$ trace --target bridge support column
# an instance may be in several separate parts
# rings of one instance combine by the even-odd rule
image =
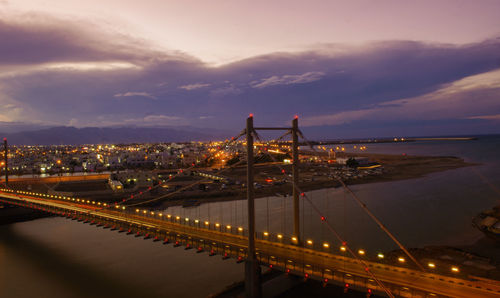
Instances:
[[[247,260],[245,263],[245,293],[247,298],[258,298],[262,297],[261,273],[261,269],[260,266],[256,260],[252,261]]]
[[[293,233],[297,240],[297,244],[302,243],[302,237],[300,234],[300,215],[298,183],[299,183],[299,172],[298,170],[299,166],[298,129],[298,117],[296,116],[292,121],[292,154],[293,162],[292,166],[293,186],[293,204],[294,226]]]
[[[5,138],[3,139],[4,143],[4,157],[5,175],[5,185],[8,186],[8,147],[7,138]]]
[[[257,298],[262,296],[260,277],[260,266],[256,257],[255,250],[255,217],[254,194],[254,177],[253,168],[254,160],[253,151],[254,147],[253,140],[253,134],[254,130],[253,121],[253,117],[251,114],[247,119],[246,131],[247,151],[247,186],[248,218],[248,255],[245,264],[245,287],[246,297],[251,298]]]

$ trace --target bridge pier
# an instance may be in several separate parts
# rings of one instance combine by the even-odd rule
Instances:
[[[246,297],[251,298],[258,298],[262,297],[261,273],[261,268],[256,260],[246,260],[245,263],[245,291]]]

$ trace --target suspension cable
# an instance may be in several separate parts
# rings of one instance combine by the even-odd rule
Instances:
[[[424,268],[416,259],[406,248],[385,226],[368,208],[365,203],[362,202],[359,198],[341,179],[337,177],[336,180],[340,182],[344,189],[346,189],[352,197],[357,203],[370,217],[379,227],[381,229],[396,243],[399,247],[417,266],[422,272],[427,272]],[[302,134],[302,137],[309,145],[313,150],[316,155],[321,158],[321,156],[314,148],[309,141]]]
[[[385,287],[385,286],[374,274],[370,269],[368,264],[362,259],[357,256],[347,244],[347,243],[340,235],[327,219],[322,213],[319,208],[316,207],[307,194],[300,189],[298,185],[293,185],[296,191],[298,191],[303,198],[305,198],[312,208],[320,217],[322,221],[326,224],[328,228],[342,244],[357,262],[359,264],[363,266],[365,271],[371,276],[384,291],[389,297],[393,298],[394,296],[389,289]],[[285,176],[285,171],[279,164],[275,163],[275,164],[281,171]],[[270,153],[266,152],[272,160],[277,161]]]

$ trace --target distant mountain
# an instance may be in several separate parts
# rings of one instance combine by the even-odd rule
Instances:
[[[0,137],[1,135],[3,138],[3,134],[9,133],[10,134],[18,132],[34,131],[49,128],[54,126],[43,125],[30,123],[22,122],[10,122],[0,121]]]
[[[84,128],[66,127],[54,127],[33,131],[28,131],[0,134],[0,136],[8,138],[10,144],[17,145],[63,145],[72,144],[76,145],[83,144],[132,143],[182,142],[189,141],[196,141],[219,140],[231,137],[231,133],[214,130],[189,128],[183,127],[182,129],[167,127],[107,127],[103,128],[89,127]]]

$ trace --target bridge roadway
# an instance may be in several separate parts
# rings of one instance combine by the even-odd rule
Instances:
[[[114,208],[104,208],[93,205],[79,204],[69,201],[47,198],[42,198],[9,192],[0,192],[0,202],[23,206],[28,208],[43,209],[48,212],[81,220],[85,219],[92,224],[97,224],[118,227],[140,236],[150,237],[156,240],[175,241],[177,245],[184,245],[188,248],[192,247],[224,255],[224,257],[233,257],[241,261],[246,257],[247,237],[241,234],[236,234],[178,223],[184,220],[173,217],[169,220],[118,211]],[[296,245],[257,239],[256,244],[259,260],[261,264],[296,275],[305,276],[337,284],[347,283],[352,287],[360,289],[370,289],[376,293],[383,294],[382,290],[372,278],[365,272],[364,266],[355,259],[341,255],[300,247]],[[406,297],[428,297],[432,296],[467,297],[500,297],[500,282],[494,281],[476,280],[460,276],[454,277],[419,271],[410,268],[365,261],[375,276],[395,295]]]

